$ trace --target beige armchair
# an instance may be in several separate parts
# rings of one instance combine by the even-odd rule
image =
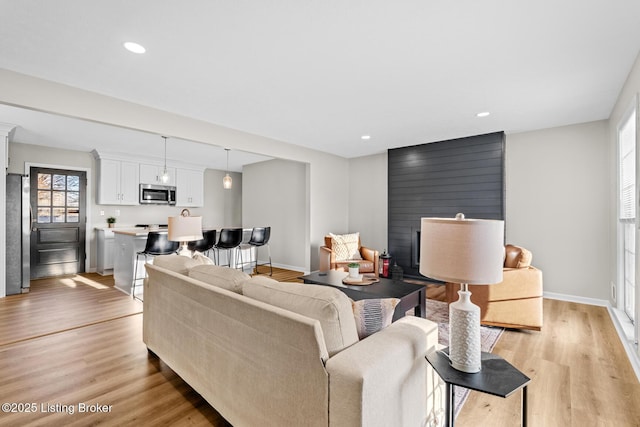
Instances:
[[[379,251],[365,247],[361,245],[358,232],[347,235],[341,235],[336,237],[345,237],[347,242],[357,248],[357,252],[362,259],[354,259],[350,256],[346,258],[340,255],[340,251],[335,251],[332,245],[336,236],[329,235],[324,236],[324,246],[320,247],[319,254],[319,264],[321,268],[336,269],[342,269],[348,271],[348,263],[358,263],[360,267],[360,273],[374,273],[377,278],[379,274],[378,265]],[[343,243],[339,240],[340,244]]]
[[[532,253],[521,247],[506,244],[505,251],[505,259],[503,273],[503,281],[497,284],[489,285],[469,285],[472,302],[479,306],[481,311],[481,324],[508,328],[521,329],[541,330],[543,323],[543,289],[542,272],[531,265]],[[457,292],[460,288],[460,284],[446,283],[446,290],[448,304],[458,300]]]

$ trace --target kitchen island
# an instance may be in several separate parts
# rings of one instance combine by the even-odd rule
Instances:
[[[144,265],[145,261],[145,257],[140,257],[140,260],[136,261],[136,253],[144,250],[148,234],[151,230],[139,227],[130,228],[113,229],[114,237],[114,265],[113,270],[115,287],[120,290],[130,295],[133,283],[136,262],[138,263],[137,274],[136,279],[142,280],[145,276],[145,270]],[[160,232],[167,233],[167,229],[159,229]]]
[[[142,285],[142,280],[146,276],[146,271],[144,267],[145,257],[136,260],[136,253],[144,250],[148,234],[151,229],[142,227],[133,227],[131,228],[116,228],[112,229],[114,238],[113,251],[113,271],[115,287],[120,290],[130,295],[136,270],[135,265],[138,264],[136,280],[140,280],[138,286]],[[251,228],[245,228],[243,231],[243,242],[247,242],[251,234]],[[226,265],[227,251],[224,250],[220,251],[221,265]],[[247,253],[243,255],[244,259],[248,261],[250,249],[244,249]],[[231,255],[231,266],[235,268],[235,256]],[[153,231],[159,231],[163,233],[167,233],[167,229],[162,227]],[[150,256],[148,261],[153,262]],[[136,293],[142,288],[137,288]]]

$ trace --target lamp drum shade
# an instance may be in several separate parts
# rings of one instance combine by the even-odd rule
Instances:
[[[188,242],[203,239],[202,228],[202,216],[181,216],[168,217],[168,239],[171,241]]]
[[[457,283],[474,284],[494,284],[502,281],[504,254],[504,221],[499,220],[466,219],[459,213],[457,218],[422,218],[421,223],[420,273],[425,276],[442,281]]]

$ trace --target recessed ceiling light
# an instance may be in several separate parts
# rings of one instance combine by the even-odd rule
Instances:
[[[481,112],[476,114],[476,116],[480,118],[489,116],[490,114],[491,113],[487,111],[485,112]]]
[[[365,135],[361,136],[361,139],[364,140],[370,140],[371,138],[371,136],[369,135]]]
[[[141,45],[133,42],[124,42],[124,47],[131,52],[139,54],[145,53],[146,49]]]

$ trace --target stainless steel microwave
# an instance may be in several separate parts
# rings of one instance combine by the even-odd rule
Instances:
[[[147,184],[140,184],[139,201],[140,204],[174,205],[176,204],[176,187],[172,186],[167,186]]]

